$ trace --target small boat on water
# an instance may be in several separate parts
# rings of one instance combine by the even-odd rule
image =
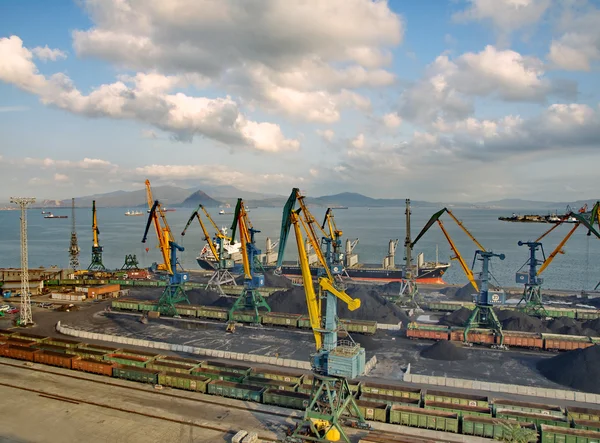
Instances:
[[[129,210],[123,215],[128,216],[143,216],[143,213],[140,211],[133,211]]]
[[[44,216],[45,219],[52,219],[57,218],[62,219],[66,219],[69,217],[66,215],[55,215],[50,212],[48,212],[47,215]]]
[[[221,215],[225,214],[225,212],[223,209],[219,211],[220,216]]]

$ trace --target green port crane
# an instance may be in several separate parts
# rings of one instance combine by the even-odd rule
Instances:
[[[184,236],[188,228],[196,217],[204,234],[204,239],[207,243],[216,262],[216,269],[206,285],[206,289],[212,288],[216,290],[222,295],[225,295],[221,285],[230,284],[237,286],[235,279],[229,270],[234,267],[234,262],[230,258],[224,248],[225,242],[231,242],[232,238],[227,236],[219,230],[216,224],[204,206],[200,204],[198,208],[191,214],[181,235]],[[215,240],[212,239],[200,215],[199,210],[203,212],[216,231]]]
[[[260,325],[260,320],[259,309],[264,309],[270,313],[271,309],[267,302],[258,289],[264,286],[264,273],[259,272],[259,268],[258,256],[262,252],[255,246],[255,234],[261,232],[255,229],[249,219],[243,200],[238,199],[231,228],[231,239],[235,239],[236,230],[239,230],[242,257],[244,273],[244,289],[229,311],[229,316],[228,331],[232,331],[234,327],[234,317],[236,312],[241,311],[254,311],[254,322]]]
[[[106,269],[103,263],[102,256],[103,251],[103,247],[99,243],[99,235],[100,233],[98,227],[97,218],[96,203],[94,199],[92,206],[92,228],[93,236],[92,257],[91,262],[87,269],[89,271],[105,271]]]
[[[365,429],[369,428],[357,406],[355,396],[350,390],[347,380],[363,374],[365,367],[365,351],[351,339],[338,342],[338,333],[341,328],[337,314],[337,299],[342,300],[352,312],[360,307],[360,299],[354,299],[344,291],[333,277],[343,272],[339,262],[338,242],[342,232],[336,228],[330,209],[327,213],[324,224],[319,226],[325,235],[320,244],[314,227],[315,219],[306,206],[298,188],[294,188],[284,208],[282,218],[277,269],[281,268],[290,228],[294,229],[309,318],[315,341],[316,351],[310,358],[313,374],[313,381],[310,399],[303,418],[289,434],[287,441],[292,442],[315,441],[321,442],[342,440],[348,443],[349,440],[342,426],[342,416],[346,415],[352,418],[351,424]],[[319,260],[318,294],[315,290],[302,231],[304,231]],[[325,300],[325,315],[322,314],[322,300]],[[324,231],[326,223],[329,227],[329,233]],[[295,209],[296,201],[300,207]],[[324,245],[326,252],[321,251]]]

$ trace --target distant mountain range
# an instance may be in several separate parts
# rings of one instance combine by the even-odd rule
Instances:
[[[191,188],[184,188],[173,186],[157,186],[152,188],[154,199],[158,199],[164,207],[197,207],[200,203],[207,207],[217,207],[227,204],[234,205],[238,198],[243,198],[248,207],[283,207],[288,197],[283,195],[245,191],[230,185],[223,186],[207,186]],[[564,213],[568,205],[575,211],[586,204],[591,208],[595,203],[596,199],[580,200],[573,202],[551,202],[516,199],[504,199],[500,200],[474,203],[433,202],[411,200],[411,204],[415,207],[439,207],[494,209],[506,209],[514,211],[544,211]],[[404,207],[405,199],[383,199],[373,198],[357,193],[345,192],[339,194],[305,198],[308,205],[323,207],[333,206],[350,207]],[[146,194],[145,189],[131,191],[117,191],[80,197],[75,198],[76,207],[91,207],[93,199],[98,207],[142,208],[147,207]],[[71,207],[71,199],[64,200],[40,200],[32,207],[45,208]]]

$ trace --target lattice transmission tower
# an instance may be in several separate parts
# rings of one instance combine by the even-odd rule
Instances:
[[[35,202],[35,198],[19,197],[11,197],[10,201],[20,206],[21,210],[20,226],[21,236],[21,301],[20,314],[18,322],[18,326],[26,326],[33,325],[31,307],[29,283],[28,266],[27,230],[27,206]]]
[[[70,267],[74,270],[72,271],[77,271],[80,265],[79,261],[79,257],[80,249],[78,245],[78,242],[76,230],[75,207],[75,200],[76,199],[72,198],[72,226],[70,246],[69,250],[70,262]]]

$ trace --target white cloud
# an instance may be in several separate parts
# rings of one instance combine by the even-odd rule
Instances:
[[[590,6],[581,11],[574,12],[567,9],[564,27],[566,32],[558,39],[553,40],[550,47],[548,58],[555,67],[571,71],[590,71],[592,68],[592,63],[600,60],[600,20],[600,9]]]
[[[196,135],[202,135],[230,146],[246,147],[259,151],[274,152],[299,149],[299,141],[285,138],[278,125],[251,121],[245,118],[240,112],[237,104],[229,97],[212,99],[188,96],[182,93],[168,94],[166,90],[198,80],[193,76],[163,76],[154,73],[150,75],[142,73],[115,83],[101,85],[86,96],[77,89],[66,75],[59,73],[47,78],[39,73],[32,59],[32,52],[23,46],[20,37],[0,38],[0,80],[11,83],[24,90],[39,96],[42,102],[78,114],[94,117],[107,117],[119,119],[134,119],[148,123],[159,129],[172,133],[176,139],[190,141]],[[124,82],[132,82],[131,87]]]
[[[502,38],[506,38],[508,33],[536,23],[540,20],[551,4],[551,0],[469,0],[470,4],[468,8],[453,15],[453,19],[459,22],[474,21],[490,21],[500,34]]]
[[[333,141],[335,136],[335,132],[334,131],[330,129],[325,129],[327,130],[318,130],[316,131],[318,135],[320,135],[323,139],[324,140],[328,142],[332,142]]]
[[[391,129],[399,127],[402,123],[402,119],[401,118],[396,112],[392,112],[392,113],[385,114],[382,118],[383,123],[386,127]]]
[[[5,112],[20,112],[29,110],[29,108],[25,106],[0,106],[0,113]]]
[[[365,138],[364,134],[360,133],[355,138],[351,140],[351,144],[354,148],[358,149],[362,149],[365,145]]]
[[[60,183],[64,183],[69,181],[69,176],[65,175],[67,174],[56,173],[55,175],[54,173],[54,181]]]
[[[50,49],[47,45],[44,47],[36,47],[32,49],[32,53],[39,59],[43,61],[52,60],[50,61],[55,61],[59,59],[64,59],[68,56],[66,53],[58,49]]]
[[[141,132],[142,138],[149,139],[157,139],[158,137],[157,133],[153,130],[146,129]]]

